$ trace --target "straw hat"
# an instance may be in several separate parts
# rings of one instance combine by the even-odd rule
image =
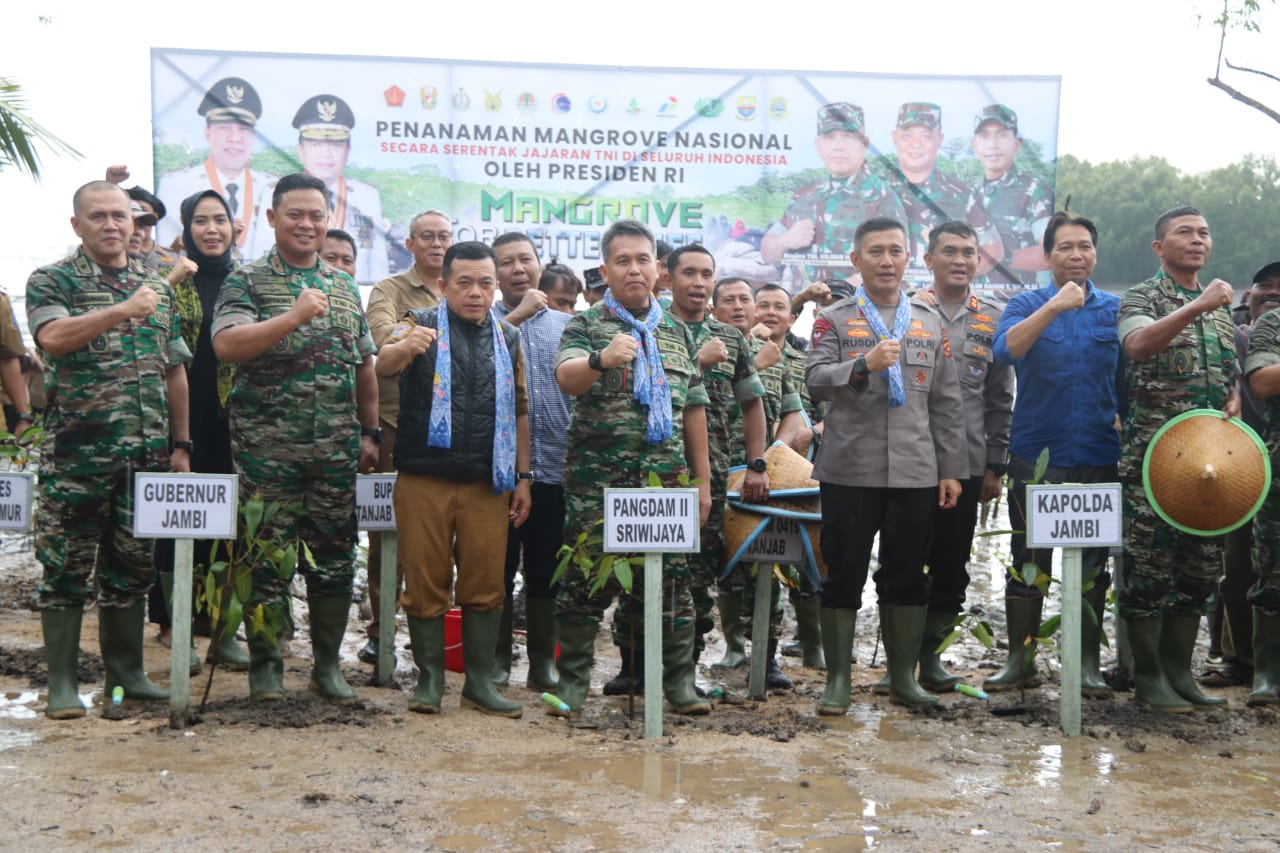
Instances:
[[[1226,418],[1219,410],[1197,409],[1182,414],[1169,421],[1156,433],[1149,445],[1143,462],[1143,484],[1148,500],[1161,518],[1179,530],[1197,535],[1216,536],[1237,528],[1251,519],[1265,500],[1271,480],[1270,463],[1265,445],[1256,432],[1237,418]]]
[[[782,442],[776,442],[764,453],[770,485],[770,493],[785,492],[792,494],[805,494],[818,495],[819,483],[812,477],[813,463]],[[729,498],[738,498],[746,472],[745,467],[736,467],[729,472],[727,482]]]

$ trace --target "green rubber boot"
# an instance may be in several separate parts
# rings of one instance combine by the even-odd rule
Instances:
[[[795,610],[797,623],[797,635],[801,648],[803,666],[821,670],[826,669],[820,614],[821,600],[817,594],[804,597],[795,597],[792,602]]]
[[[937,705],[938,699],[922,690],[915,679],[915,669],[924,635],[927,616],[927,606],[897,606],[881,605],[880,610],[883,635],[890,682],[890,697],[892,702],[914,708],[919,708]]]
[[[527,685],[531,690],[553,692],[559,688],[559,677],[556,670],[556,660],[557,628],[554,616],[554,599],[544,599],[526,598],[527,637],[526,646],[529,663]]]
[[[495,664],[494,653],[503,616],[501,610],[479,611],[472,608],[463,608],[462,629],[465,679],[461,694],[461,705],[491,715],[515,719],[522,716],[523,704],[505,698],[496,688],[493,678]]]
[[[123,687],[125,699],[161,701],[169,699],[169,691],[151,681],[144,670],[142,649],[144,626],[144,606],[140,600],[128,607],[120,608],[99,607],[99,638],[105,673],[104,695],[109,696],[117,685]]]
[[[1160,615],[1126,618],[1127,632],[1133,658],[1134,701],[1151,710],[1163,713],[1191,713],[1193,709],[1189,702],[1173,689],[1166,676],[1161,657],[1162,636],[1164,617]]]
[[[419,671],[418,681],[414,692],[408,703],[408,709],[413,712],[428,714],[440,714],[445,682],[445,646],[444,617],[424,618],[406,615],[410,637],[410,645],[415,663]]]
[[[1252,609],[1253,618],[1252,629],[1254,664],[1252,690],[1245,702],[1247,706],[1254,707],[1280,704],[1280,615],[1268,613],[1256,607]]]
[[[1110,698],[1115,695],[1101,674],[1100,664],[1101,644],[1107,587],[1096,582],[1094,587],[1083,595],[1083,604],[1093,612],[1095,618],[1091,620],[1087,614],[1082,614],[1081,623],[1081,694],[1086,697],[1095,698]]]
[[[589,692],[592,666],[594,661],[595,643],[599,626],[595,621],[579,622],[556,619],[560,647],[559,670],[559,688],[556,696],[570,708],[570,717],[580,716]],[[565,716],[564,712],[554,709],[548,709],[547,713],[553,716]]]
[[[251,660],[246,650],[240,646],[235,637],[235,629],[229,625],[222,630],[222,635],[217,641],[216,645],[211,642],[206,657],[206,662],[236,672],[249,671],[251,664]]]
[[[1160,655],[1166,678],[1174,692],[1190,703],[1195,708],[1208,708],[1227,706],[1227,698],[1206,695],[1201,692],[1190,670],[1191,662],[1201,618],[1199,614],[1165,613],[1160,645]]]
[[[724,655],[720,661],[713,664],[713,668],[735,669],[744,666],[749,660],[745,651],[745,645],[748,629],[742,618],[742,591],[727,591],[718,596],[717,603],[720,614],[722,632],[724,636],[726,647]]]
[[[347,682],[341,671],[339,652],[348,622],[351,599],[349,595],[313,595],[308,597],[310,616],[310,634],[314,661],[310,683],[328,700],[341,703],[349,703],[357,700],[357,695]]]
[[[500,612],[500,618],[495,646],[492,680],[496,686],[505,687],[509,685],[513,654],[513,598],[508,595]]]
[[[278,638],[274,641],[270,641],[265,637],[253,634],[250,618],[246,615],[245,624],[250,660],[249,674],[250,698],[261,701],[278,701],[284,697],[284,676],[283,657],[278,644]]]
[[[681,627],[667,627],[663,634],[663,689],[667,701],[675,712],[684,715],[705,715],[710,713],[710,704],[696,693],[694,645],[696,641],[694,624]]]
[[[79,699],[78,688],[78,664],[79,644],[82,620],[82,606],[66,609],[42,610],[41,615],[48,673],[48,683],[46,715],[52,719],[72,719],[86,716],[86,709]]]
[[[817,714],[825,716],[844,716],[850,704],[851,681],[852,644],[856,629],[857,609],[835,609],[819,607],[822,642],[827,669],[826,684],[823,695],[817,706]]]
[[[168,614],[172,616],[172,604],[174,577],[174,573],[167,571],[158,571],[157,574],[164,598]],[[190,637],[191,648],[189,658],[189,675],[194,676],[200,674],[202,668],[193,633]]]
[[[938,647],[952,632],[956,617],[954,613],[927,611],[923,638],[918,657],[919,668],[918,683],[927,690],[938,693],[948,693],[953,691],[954,686],[964,680],[961,676],[950,673],[943,667],[940,654],[936,651]]]
[[[1039,635],[1043,606],[1043,598],[1005,597],[1008,641],[1008,657],[1004,668],[994,676],[983,680],[983,690],[988,693],[1000,692],[1037,686],[1039,681],[1035,665],[1037,645],[1033,639]]]

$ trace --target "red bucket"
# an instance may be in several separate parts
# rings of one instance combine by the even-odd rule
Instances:
[[[462,612],[460,608],[454,607],[445,614],[444,630],[445,640],[445,666],[447,670],[460,673],[464,671],[463,643],[462,638]]]

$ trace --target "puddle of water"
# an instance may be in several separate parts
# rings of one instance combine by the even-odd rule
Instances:
[[[6,751],[15,748],[32,746],[39,742],[39,737],[32,733],[18,730],[4,729],[0,729],[0,752]]]
[[[35,691],[24,691],[20,692],[7,692],[0,696],[0,719],[33,719],[39,715],[33,706],[39,701],[39,694]]]

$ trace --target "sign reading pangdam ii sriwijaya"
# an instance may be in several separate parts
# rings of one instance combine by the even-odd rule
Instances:
[[[450,216],[454,240],[489,240],[509,230],[528,233],[545,261],[554,258],[578,270],[600,264],[600,237],[612,220],[638,218],[673,246],[700,241],[715,253],[718,274],[801,287],[810,280],[856,277],[847,256],[858,223],[883,215],[909,223],[909,281],[928,280],[923,260],[931,228],[948,218],[972,224],[982,251],[981,282],[997,288],[1033,285],[1044,263],[1038,244],[1053,206],[1059,89],[1057,77],[984,77],[527,65],[412,59],[236,53],[155,49],[152,54],[157,192],[170,211],[157,230],[166,245],[181,233],[177,215],[183,197],[210,187],[224,194],[236,220],[240,255],[247,260],[268,252],[274,240],[265,215],[277,177],[301,170],[323,179],[333,193],[331,227],[342,227],[356,239],[358,280],[366,285],[413,263],[404,243],[413,214],[435,208]]]

